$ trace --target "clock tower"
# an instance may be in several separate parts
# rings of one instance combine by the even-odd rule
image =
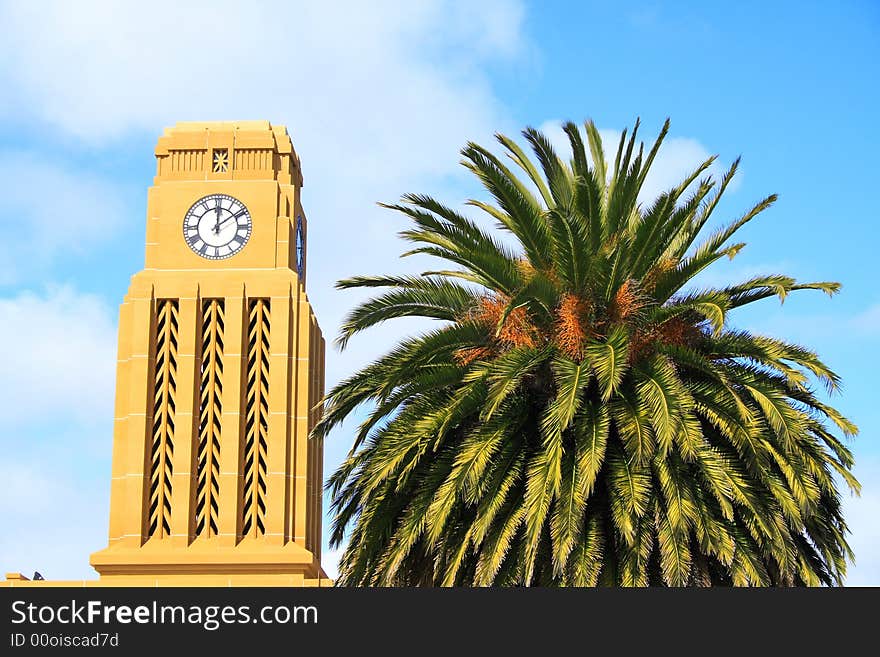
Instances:
[[[305,292],[307,223],[301,203],[302,172],[285,127],[255,122],[180,123],[164,132],[156,146],[157,174],[148,194],[145,268],[133,277],[120,311],[108,547],[90,556],[103,585],[242,585],[317,586],[330,584],[320,565],[322,513],[322,441],[308,436],[319,416],[324,383],[324,341]]]

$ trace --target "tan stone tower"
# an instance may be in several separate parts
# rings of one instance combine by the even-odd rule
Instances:
[[[284,127],[258,122],[180,123],[164,132],[156,148],[157,174],[148,196],[145,269],[135,275],[120,310],[109,546],[90,557],[104,585],[329,585],[320,565],[323,444],[307,437],[319,415],[324,382],[324,341],[305,292],[306,222],[300,201],[302,178],[299,161]]]

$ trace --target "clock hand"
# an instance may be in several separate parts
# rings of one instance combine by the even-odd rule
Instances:
[[[216,208],[216,222],[213,230],[215,234],[219,234],[220,218],[220,203],[218,200]]]
[[[238,219],[244,212],[242,211],[234,215],[231,215],[218,224],[216,228],[216,232],[219,232],[219,229],[223,227],[225,224],[234,219]]]

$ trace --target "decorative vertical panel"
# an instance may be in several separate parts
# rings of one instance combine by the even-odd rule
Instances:
[[[205,150],[176,150],[171,152],[172,170],[178,172],[202,171],[204,167]]]
[[[152,417],[153,421],[150,448],[149,512],[147,537],[170,535],[171,500],[173,467],[172,462],[174,445],[176,380],[178,337],[178,301],[173,299],[161,299],[156,302],[155,332],[154,337],[155,357]]]
[[[220,451],[222,404],[224,313],[224,301],[220,299],[203,300],[201,318],[199,406],[195,477],[196,481],[194,531],[194,536],[214,536],[218,534]]]
[[[273,151],[270,149],[236,149],[234,159],[234,169],[242,171],[250,171],[271,170],[273,161]]]
[[[268,299],[251,299],[248,303],[248,329],[246,383],[244,396],[245,418],[244,442],[242,452],[242,536],[257,536],[265,534],[268,423],[269,345],[269,317],[270,303]]]

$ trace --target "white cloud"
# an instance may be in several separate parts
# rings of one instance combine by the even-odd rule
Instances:
[[[6,460],[0,464],[0,478],[4,483],[4,495],[0,500],[0,509],[5,515],[17,513],[22,509],[27,508],[29,513],[42,513],[50,509],[54,500],[59,498],[59,489],[58,482],[47,473],[43,467],[38,464]]]
[[[677,185],[713,154],[696,139],[683,137],[667,136],[657,154],[639,195],[639,201],[643,204],[647,204],[664,192]],[[547,120],[538,127],[550,140],[557,153],[564,159],[570,158],[571,153],[570,141],[562,128],[562,120]],[[604,155],[610,172],[620,140],[621,131],[600,128],[599,132],[602,139]],[[716,181],[720,180],[727,168],[717,160],[700,177],[712,176]],[[646,151],[653,145],[656,135],[646,134],[643,127],[637,138],[645,143]],[[729,187],[731,191],[737,187],[742,176],[741,169]]]
[[[863,344],[867,347],[875,344],[880,336],[880,306],[874,305],[863,310],[852,313],[811,312],[811,313],[787,311],[779,306],[778,301],[775,308],[767,306],[764,314],[754,322],[754,329],[767,334],[786,336],[790,339],[810,342],[822,339],[846,336],[846,344]],[[818,292],[811,292],[815,295],[822,294]]]
[[[1,152],[0,157],[0,178],[4,181],[3,202],[0,208],[0,227],[5,237],[0,246],[0,284],[18,283],[25,272],[47,268],[60,253],[80,256],[90,248],[112,237],[120,227],[124,216],[123,203],[117,188],[92,175],[72,171],[31,153],[15,152]]]
[[[3,443],[11,448],[9,427],[53,421],[74,427],[89,425],[96,420],[109,428],[112,422],[116,344],[116,331],[111,314],[103,301],[94,296],[79,294],[69,288],[57,288],[42,294],[23,292],[14,297],[0,298],[0,378],[4,385],[0,426],[4,431]]]
[[[4,523],[0,538],[0,567],[3,572],[21,572],[29,578],[37,570],[47,579],[96,579],[96,574],[88,562],[89,554],[106,546],[109,479],[109,458],[101,459],[101,476],[96,476],[94,465],[87,454],[77,454],[75,450],[49,449],[45,448],[39,459],[8,458],[0,466],[0,477],[4,484],[4,493],[0,500]],[[19,434],[18,439],[45,440],[45,435]]]
[[[722,287],[741,283],[758,276],[775,274],[791,276],[795,266],[793,262],[787,260],[771,263],[739,263],[737,259],[733,260],[722,258],[700,273],[694,278],[688,288]]]
[[[880,304],[875,304],[863,312],[858,315],[852,320],[852,324],[855,329],[860,332],[869,335],[877,335],[880,331]]]
[[[461,131],[480,131],[494,110],[494,100],[478,64],[485,59],[514,55],[520,48],[523,11],[518,2],[500,0],[481,4],[437,1],[404,4],[391,2],[332,4],[305,2],[154,2],[147,5],[115,2],[8,3],[0,10],[0,19],[7,28],[0,71],[14,92],[7,109],[28,110],[52,124],[83,139],[100,141],[121,136],[132,128],[152,131],[180,119],[233,118],[268,118],[289,123],[295,135],[331,153],[341,166],[361,166],[363,158],[397,169],[385,156],[393,153],[428,169],[447,166],[433,161],[430,145],[443,144]],[[412,148],[408,138],[421,139],[420,148]],[[362,175],[371,176],[381,172],[364,168]],[[443,67],[431,62],[443,56]]]
[[[6,456],[0,465],[0,480],[3,484],[0,506],[4,520],[0,538],[1,572],[20,571],[30,577],[35,569],[51,579],[95,578],[88,561],[89,553],[103,547],[106,542],[116,347],[116,332],[110,311],[102,300],[64,287],[40,293],[26,292],[0,299],[0,376],[4,388],[0,409],[0,449]]]

